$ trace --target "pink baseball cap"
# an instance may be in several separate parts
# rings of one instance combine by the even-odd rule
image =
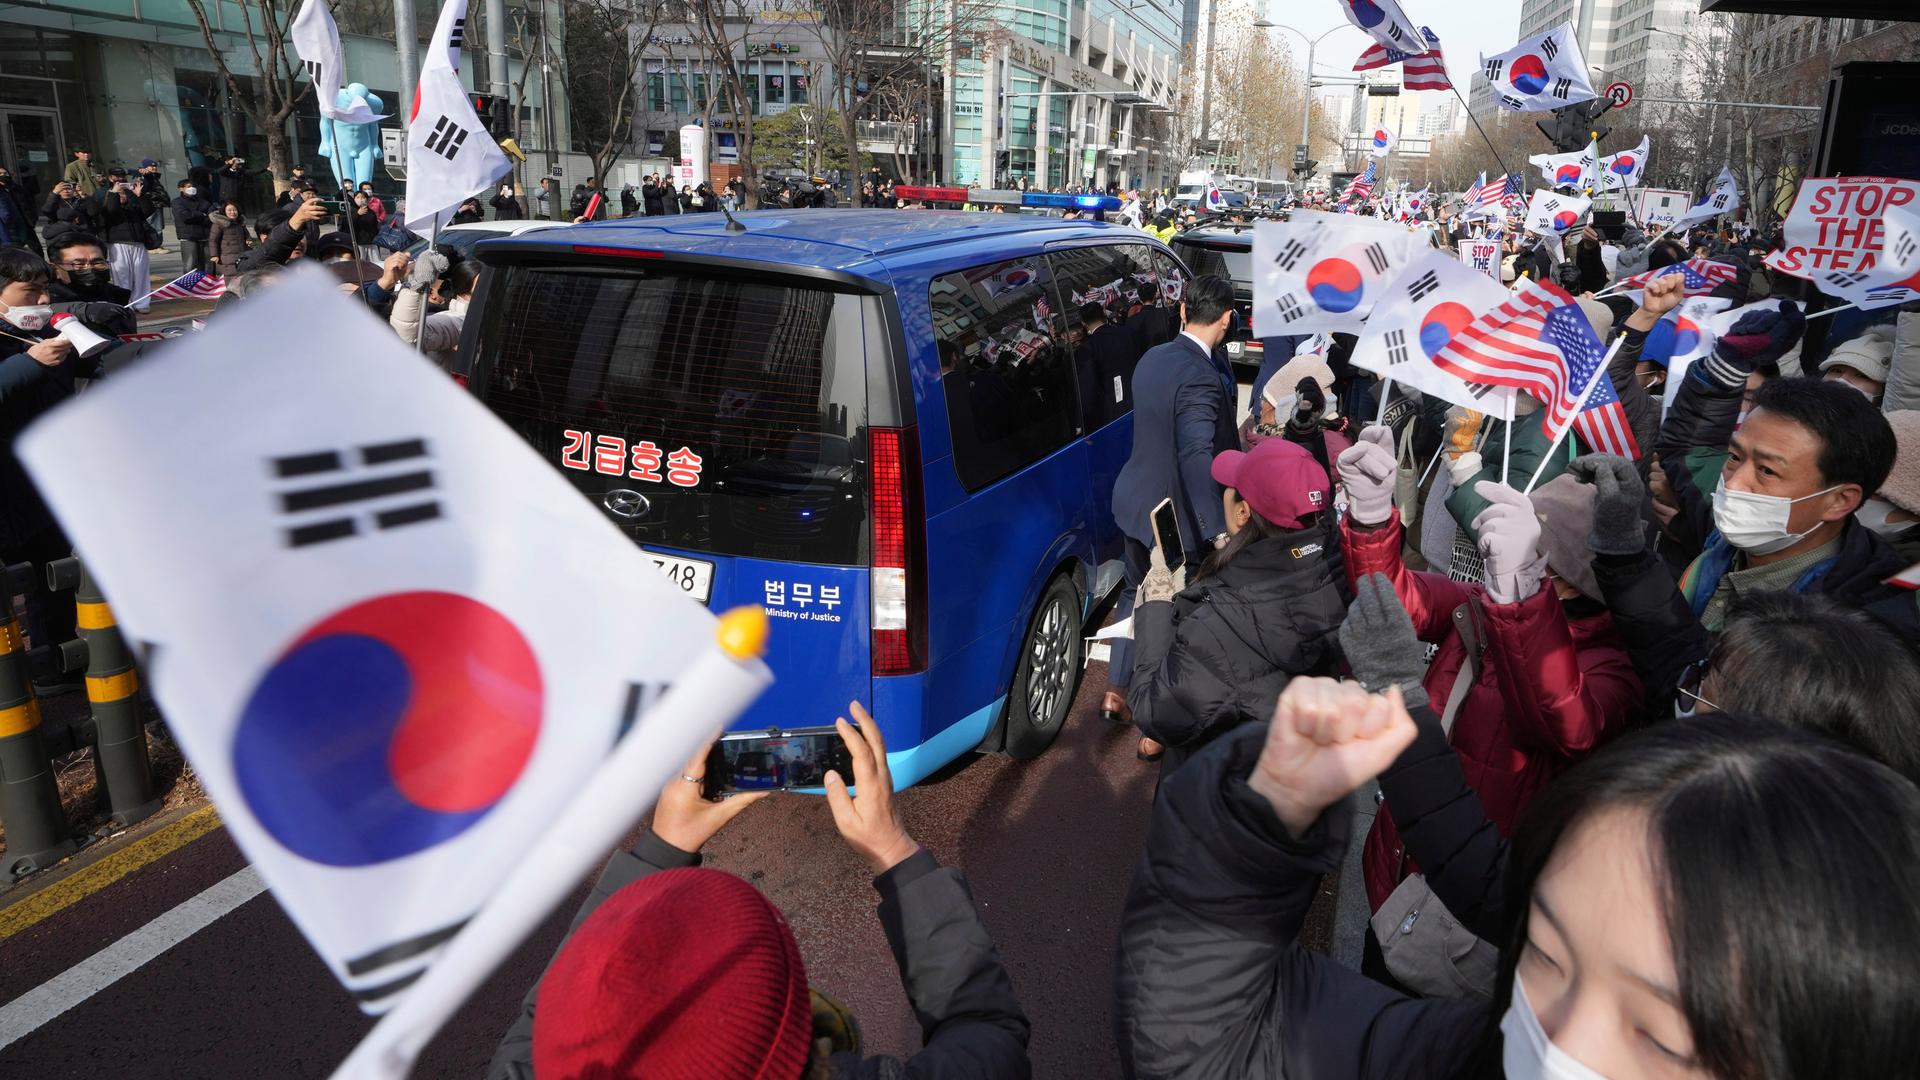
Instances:
[[[1299,528],[1306,516],[1332,507],[1328,472],[1302,446],[1279,437],[1264,439],[1252,451],[1227,450],[1215,456],[1210,473],[1217,482],[1233,488],[1266,521],[1281,528]]]

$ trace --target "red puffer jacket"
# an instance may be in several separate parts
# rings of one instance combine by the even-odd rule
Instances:
[[[1370,530],[1342,522],[1343,549],[1350,586],[1366,573],[1386,573],[1411,616],[1418,637],[1440,646],[1423,682],[1435,711],[1442,711],[1465,660],[1465,645],[1451,624],[1454,609],[1474,598],[1485,612],[1486,642],[1479,675],[1457,715],[1449,739],[1490,820],[1509,836],[1526,807],[1556,776],[1602,743],[1628,729],[1643,699],[1643,686],[1606,612],[1570,620],[1552,590],[1544,585],[1530,598],[1514,605],[1487,602],[1482,586],[1465,584],[1441,575],[1407,570],[1401,558],[1402,530],[1397,514],[1387,525]],[[1419,869],[1407,858],[1389,813],[1379,812],[1363,852],[1363,870],[1371,909],[1377,910],[1404,876]]]

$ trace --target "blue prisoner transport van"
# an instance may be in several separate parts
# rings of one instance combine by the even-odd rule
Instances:
[[[760,604],[773,619],[768,660],[779,681],[733,730],[818,728],[860,700],[882,726],[896,783],[910,785],[975,748],[1032,758],[1056,738],[1076,693],[1090,621],[1101,618],[1120,588],[1122,537],[1111,515],[1111,488],[1131,448],[1131,374],[1141,352],[1172,334],[1186,271],[1168,249],[1140,231],[1102,223],[989,213],[806,210],[741,213],[742,233],[718,213],[629,219],[539,231],[476,246],[486,266],[464,341],[472,390],[656,561],[673,582],[714,609]],[[1080,311],[1099,303],[1114,325],[1088,337]],[[1142,317],[1141,284],[1165,314]]]

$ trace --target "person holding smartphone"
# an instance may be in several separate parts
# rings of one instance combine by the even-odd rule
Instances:
[[[855,702],[835,727],[847,747],[856,796],[837,770],[826,777],[826,795],[837,831],[875,874],[880,919],[922,1032],[922,1048],[906,1060],[862,1056],[857,1025],[845,1006],[808,986],[800,950],[786,919],[757,889],[733,875],[700,868],[700,848],[724,826],[771,791],[707,800],[701,795],[710,748],[696,754],[661,794],[648,830],[633,848],[615,854],[592,888],[559,949],[498,1046],[487,1080],[583,1076],[760,1076],[770,1080],[819,1076],[950,1076],[1020,1078],[1032,1076],[1027,1050],[1030,1027],[962,876],[915,843],[900,819],[879,725]]]
[[[1330,475],[1303,446],[1283,438],[1265,439],[1249,452],[1229,450],[1214,458],[1211,477],[1223,487],[1222,508],[1229,541],[1205,560],[1191,581],[1167,566],[1156,544],[1153,566],[1139,587],[1134,618],[1134,668],[1128,698],[1136,724],[1146,736],[1164,745],[1163,780],[1200,748],[1236,727],[1268,717],[1282,688],[1296,675],[1332,674],[1339,664],[1338,633],[1349,599],[1329,516],[1332,505]]]

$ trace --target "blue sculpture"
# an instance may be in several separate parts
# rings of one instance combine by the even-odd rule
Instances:
[[[355,187],[372,180],[375,163],[382,158],[378,121],[354,123],[329,119],[323,116],[320,122],[321,136],[318,154],[330,160],[337,183],[350,183]],[[339,110],[356,112],[360,115],[380,115],[385,103],[364,84],[355,82],[337,91],[336,106]]]

